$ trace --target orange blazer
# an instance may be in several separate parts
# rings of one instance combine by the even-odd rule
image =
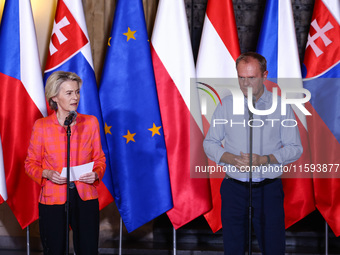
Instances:
[[[59,125],[56,113],[47,117],[39,119],[34,124],[27,155],[25,162],[25,169],[27,174],[36,182],[41,185],[41,190],[39,198],[40,203],[49,205],[58,204],[64,204],[66,201],[67,184],[62,185],[56,184],[47,179],[42,177],[43,170],[54,170],[61,173],[63,167],[67,167],[67,136],[65,128]],[[80,165],[94,161],[93,171],[98,174],[99,179],[92,184],[87,184],[79,181],[75,181],[76,188],[82,200],[98,199],[97,187],[104,174],[106,166],[106,159],[101,145],[99,125],[98,121],[95,116],[90,115],[78,114],[76,120],[76,124],[71,127],[70,150],[70,167]]]

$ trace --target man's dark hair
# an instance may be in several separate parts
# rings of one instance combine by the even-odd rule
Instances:
[[[266,70],[267,72],[267,62],[265,58],[261,55],[255,52],[247,52],[242,54],[237,58],[236,63],[236,67],[238,66],[239,62],[244,61],[247,63],[251,60],[249,59],[256,59],[259,63],[261,71],[263,74]]]

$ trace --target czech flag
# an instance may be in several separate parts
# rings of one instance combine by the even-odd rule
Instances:
[[[292,6],[290,1],[271,0],[267,0],[257,48],[257,52],[264,56],[267,60],[268,78],[268,82],[266,82],[267,89],[271,91],[272,87],[278,84],[281,89],[303,89],[300,64],[293,16]],[[282,175],[283,186],[285,195],[284,201],[285,215],[285,224],[287,228],[303,218],[315,210],[312,177],[311,173],[297,174]],[[293,107],[298,124],[303,149],[303,153],[298,161],[292,163],[297,170],[301,166],[310,165],[311,161],[310,148],[308,139],[306,117],[299,111]]]
[[[1,170],[1,161],[3,152],[3,158],[5,173],[8,198],[6,202],[12,210],[22,228],[27,226],[38,218],[38,198],[40,191],[40,186],[28,177],[25,173],[24,162],[26,157],[34,121],[47,115],[41,67],[39,57],[35,31],[30,1],[28,0],[6,0],[1,23],[0,36],[0,123],[0,132],[2,143],[2,153],[0,153],[0,172]],[[5,194],[2,186],[1,195],[3,199]],[[0,174],[2,181],[3,183],[3,174]]]

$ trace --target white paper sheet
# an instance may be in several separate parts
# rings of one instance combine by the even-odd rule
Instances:
[[[90,172],[92,172],[93,168],[94,162],[90,162],[82,165],[70,167],[70,182],[79,180],[79,177],[83,174]],[[62,169],[61,176],[63,177],[67,177],[67,167],[65,167]]]

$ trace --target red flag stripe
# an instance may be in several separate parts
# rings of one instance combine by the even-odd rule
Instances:
[[[236,23],[234,13],[233,5],[232,1],[209,0],[207,7],[206,14],[210,21],[223,42],[230,53],[234,60],[236,60],[240,53],[239,42],[233,38],[238,38]]]
[[[0,73],[1,86],[0,101],[0,113],[7,117],[0,123],[0,132],[2,136],[4,163],[6,177],[7,191],[9,195],[7,202],[17,219],[23,229],[38,218],[38,197],[40,190],[40,186],[32,181],[25,173],[24,167],[24,163],[27,153],[32,128],[36,119],[43,117],[39,110],[33,102],[21,82],[13,78]]]

